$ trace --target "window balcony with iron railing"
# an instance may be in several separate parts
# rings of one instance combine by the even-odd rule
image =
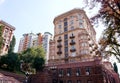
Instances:
[[[74,49],[70,49],[70,52],[75,52],[76,51],[75,47]]]
[[[57,48],[61,48],[62,46],[63,45],[59,44],[58,43]]]
[[[70,39],[72,39],[76,37],[72,34],[70,37]]]
[[[57,42],[61,42],[62,40],[60,37],[57,41]]]
[[[62,51],[60,50],[56,53],[58,54],[62,54]]]
[[[70,45],[74,45],[75,43],[76,42],[72,41],[71,40]]]

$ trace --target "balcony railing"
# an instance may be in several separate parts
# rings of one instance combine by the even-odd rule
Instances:
[[[61,42],[62,40],[63,39],[58,39],[57,42]]]
[[[62,54],[62,51],[58,51],[57,54]]]
[[[75,52],[76,51],[75,47],[74,49],[70,49],[70,52]]]
[[[74,45],[75,43],[76,42],[72,41],[71,40],[70,45]]]
[[[73,34],[71,37],[70,35],[70,39],[75,38],[75,36]]]
[[[60,43],[58,46],[57,44],[57,48],[61,48],[62,46]]]

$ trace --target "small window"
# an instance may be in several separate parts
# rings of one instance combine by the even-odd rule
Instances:
[[[68,80],[67,83],[72,83],[72,81],[70,80]]]
[[[77,83],[81,83],[81,81],[79,80],[77,80]]]
[[[68,47],[65,47],[65,53],[68,52]]]
[[[80,28],[83,28],[83,24],[79,23]]]
[[[74,26],[71,26],[71,30],[74,30]]]
[[[73,45],[72,44],[71,49],[75,49],[75,46]]]
[[[80,76],[81,73],[80,68],[76,68],[76,76]]]
[[[60,25],[58,25],[58,27],[60,30],[62,26]]]
[[[71,20],[70,23],[70,25],[73,25],[74,24],[74,20]]]
[[[64,29],[64,32],[67,32],[68,30],[66,26]]]
[[[71,76],[72,72],[71,68],[68,68],[67,71],[67,76]]]
[[[64,40],[68,39],[68,35],[66,33],[64,36]]]
[[[76,52],[72,52],[71,55],[71,56],[75,57],[73,56],[76,56]]]
[[[91,68],[90,67],[86,67],[86,75],[90,75],[91,72]]]
[[[59,77],[62,77],[64,75],[64,71],[65,70],[61,69],[59,71]]]
[[[69,24],[66,22],[64,22],[64,26],[67,26]]]
[[[65,40],[64,42],[64,46],[67,47],[68,47],[68,40]]]

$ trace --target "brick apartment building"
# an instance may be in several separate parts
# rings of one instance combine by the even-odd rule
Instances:
[[[1,50],[0,55],[4,55],[4,54],[8,53],[8,49],[13,36],[13,32],[15,29],[15,27],[9,24],[2,20],[0,20],[0,26],[4,27],[2,29],[4,30],[2,30],[3,44],[2,49],[0,49]]]

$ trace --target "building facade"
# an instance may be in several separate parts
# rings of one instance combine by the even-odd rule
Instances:
[[[45,32],[43,36],[43,43],[42,44],[46,54],[45,59],[46,57],[46,64],[47,64],[49,57],[49,43],[51,39],[52,41],[52,34],[48,32]]]
[[[57,62],[54,61],[54,63],[58,63],[72,62],[83,61],[88,60],[86,61],[92,60],[95,55],[95,52],[97,52],[96,35],[96,33],[94,29],[90,23],[90,22],[87,17],[84,11],[79,9],[74,9],[72,10],[67,12],[59,16],[54,19],[54,36],[55,34],[53,41],[50,41],[50,47],[49,60],[49,64],[51,64],[53,59],[57,61]]]
[[[85,13],[83,10],[79,9],[74,9],[58,16],[54,19],[54,39],[50,41],[50,48],[48,64],[46,67],[46,71],[50,77],[48,77],[52,80],[50,81],[45,80],[49,78],[46,77],[44,80],[48,81],[44,83],[120,83],[120,80],[118,74],[115,73],[112,66],[110,62],[103,62],[102,59],[101,54],[96,43],[96,33]],[[41,81],[39,80],[40,81],[36,83],[38,83]]]
[[[20,39],[18,51],[19,52],[26,50],[28,48],[35,47],[41,45],[42,45],[42,34],[40,33],[36,34],[30,33],[26,34],[23,34],[23,38]]]
[[[3,42],[2,49],[0,49],[1,50],[0,55],[3,55],[8,53],[8,49],[10,45],[10,43],[12,39],[13,35],[13,31],[15,30],[15,27],[9,24],[2,20],[0,20],[0,26],[2,26],[2,32]]]

